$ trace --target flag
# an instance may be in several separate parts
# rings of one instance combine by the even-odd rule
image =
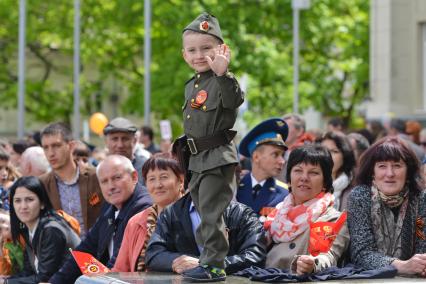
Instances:
[[[98,260],[90,254],[85,252],[78,251],[74,251],[70,249],[71,253],[80,269],[83,275],[89,274],[93,274],[106,273],[111,271]]]
[[[343,212],[340,216],[336,222],[316,222],[310,224],[310,237],[308,250],[311,255],[315,257],[321,253],[327,253],[330,249],[340,230],[345,222],[347,217],[347,213]]]

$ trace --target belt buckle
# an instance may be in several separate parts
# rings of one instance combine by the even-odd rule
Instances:
[[[187,140],[187,144],[190,150],[191,154],[193,154],[194,155],[198,153],[198,151],[193,138],[188,138]]]

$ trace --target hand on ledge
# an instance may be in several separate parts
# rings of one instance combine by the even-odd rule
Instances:
[[[173,271],[180,274],[186,270],[194,268],[198,266],[199,264],[199,259],[185,255],[182,255],[174,260],[172,264],[172,267]]]

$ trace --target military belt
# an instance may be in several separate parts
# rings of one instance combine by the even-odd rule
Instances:
[[[219,146],[227,144],[231,142],[236,135],[237,131],[231,130],[223,130],[212,135],[198,138],[187,138],[187,144],[192,155],[195,155],[203,151],[215,148]]]

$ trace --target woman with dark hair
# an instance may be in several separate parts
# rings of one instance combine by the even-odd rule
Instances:
[[[32,283],[47,282],[52,275],[60,268],[69,254],[69,248],[74,248],[79,244],[80,240],[78,236],[68,225],[65,220],[54,212],[50,201],[43,185],[37,177],[29,176],[20,178],[10,187],[10,218],[12,238],[14,243],[18,243],[20,236],[24,236],[25,244],[24,266],[23,271],[8,278],[6,283]]]
[[[353,189],[348,202],[348,225],[351,238],[350,253],[352,262],[366,269],[376,269],[388,265],[392,265],[397,269],[399,274],[414,274],[426,276],[426,241],[424,224],[426,220],[426,199],[420,183],[419,171],[420,167],[415,154],[405,142],[396,137],[385,137],[374,144],[362,155],[357,180],[358,186]]]
[[[145,181],[147,189],[153,201],[154,205],[137,214],[130,219],[125,230],[122,243],[114,266],[112,271],[121,272],[146,271],[145,258],[145,252],[151,236],[155,229],[158,216],[165,207],[179,199],[182,195],[184,191],[183,183],[184,181],[184,174],[177,161],[169,154],[160,153],[153,156],[145,162],[142,168],[142,175]]]
[[[334,165],[332,171],[333,185],[335,201],[334,205],[337,210],[344,211],[347,207],[347,199],[352,188],[352,182],[354,174],[354,170],[356,165],[355,157],[349,140],[344,134],[336,132],[326,132],[321,138],[316,141],[319,143],[330,151]]]
[[[336,238],[327,252],[322,252],[315,256],[309,255],[308,247],[311,235],[310,224],[320,222],[334,222],[341,219],[341,214],[333,207],[334,201],[332,182],[332,176],[333,160],[328,150],[319,145],[307,145],[293,150],[289,157],[287,168],[287,176],[290,193],[281,203],[276,206],[276,210],[268,216],[265,226],[272,241],[273,245],[267,256],[266,267],[272,267],[284,269],[290,269],[298,274],[317,272],[328,267],[336,265],[348,246],[349,242],[349,237],[346,225],[336,232]]]

